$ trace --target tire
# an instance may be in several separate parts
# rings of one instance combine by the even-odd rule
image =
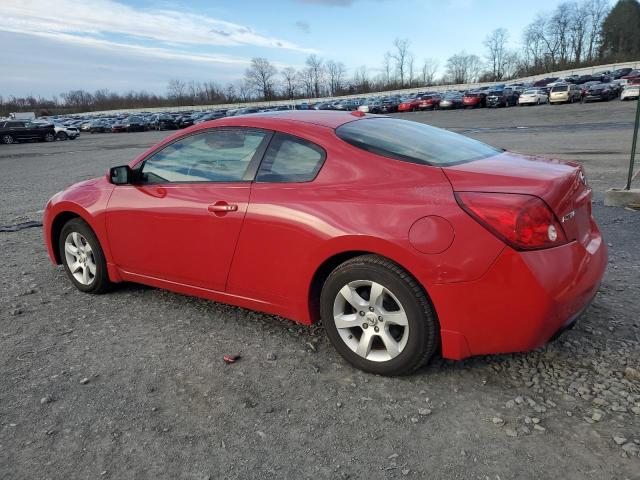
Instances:
[[[58,247],[61,260],[68,277],[77,289],[85,293],[100,294],[108,291],[111,285],[108,276],[106,262],[103,251],[95,234],[86,222],[79,218],[74,218],[65,224],[58,239]],[[72,273],[73,265],[77,265],[76,270]],[[77,253],[72,253],[74,248]]]
[[[427,363],[440,344],[439,327],[431,304],[422,288],[414,278],[394,262],[376,255],[363,255],[347,261],[336,268],[329,276],[323,285],[320,301],[320,313],[328,338],[341,356],[355,367],[367,372],[390,376],[409,374]],[[369,305],[369,299],[373,288],[380,292],[373,306]],[[343,291],[351,298],[349,302]]]
[[[57,139],[61,141],[65,141],[69,139],[69,138],[66,132],[59,132],[56,136]]]
[[[8,135],[3,135],[1,139],[2,143],[7,144],[11,144],[15,143],[15,141],[14,136],[6,134]]]
[[[50,132],[46,134],[45,133],[44,140],[46,142],[51,142],[55,141],[56,137],[54,133]]]

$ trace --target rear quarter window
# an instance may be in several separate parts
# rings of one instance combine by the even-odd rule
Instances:
[[[277,133],[273,138],[265,154],[257,174],[256,181],[261,182],[308,182],[315,179],[326,158],[326,152],[319,146],[306,140],[288,134]]]
[[[418,164],[441,166],[448,166],[486,158],[500,154],[501,150],[465,136],[416,122],[384,117],[358,120],[344,124],[336,129],[337,136],[346,142],[360,149],[386,157]]]

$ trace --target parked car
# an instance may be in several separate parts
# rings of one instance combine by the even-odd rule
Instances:
[[[111,125],[111,132],[114,133],[122,133],[127,131],[127,127],[125,125],[124,120],[115,120]]]
[[[543,87],[549,84],[558,80],[558,77],[548,77],[541,79],[533,83],[533,87]]]
[[[448,93],[443,96],[440,101],[438,108],[441,109],[454,109],[463,107],[462,94],[458,93]]]
[[[609,84],[598,84],[592,85],[587,89],[583,98],[583,102],[600,101],[608,101],[614,98],[616,98],[616,94],[612,88],[611,89]]]
[[[380,113],[390,113],[397,112],[399,104],[400,103],[398,99],[394,97],[387,97],[382,100],[380,106]]]
[[[351,99],[348,99],[340,101],[334,106],[335,110],[349,111],[353,111],[357,110],[360,104],[357,100]]]
[[[358,111],[366,113],[372,113],[376,114],[381,112],[382,104],[381,100],[378,97],[373,99],[369,99],[362,104],[358,107]]]
[[[545,90],[539,89],[529,89],[524,92],[519,96],[518,103],[519,106],[530,105],[539,105],[548,102],[548,96]]]
[[[105,120],[98,120],[89,123],[89,127],[88,129],[89,133],[105,133],[111,131],[111,124]]]
[[[536,349],[574,323],[598,291],[607,263],[607,246],[591,213],[592,194],[580,165],[509,153],[464,136],[419,123],[384,117],[358,117],[346,112],[289,112],[222,120],[170,136],[126,165],[111,168],[107,176],[76,184],[53,196],[45,206],[43,235],[51,262],[63,265],[70,282],[83,293],[105,293],[113,282],[130,281],[276,314],[308,325],[321,321],[331,342],[342,357],[359,369],[383,375],[407,374],[424,365],[437,352],[447,359]],[[393,221],[380,222],[381,205]],[[184,238],[191,239],[199,248],[184,248]],[[371,184],[378,188],[372,197]]]
[[[0,120],[0,141],[5,144],[10,144],[18,142],[35,140],[51,142],[56,139],[56,134],[54,125],[49,123],[43,124],[38,124],[30,121],[20,120]]]
[[[514,106],[517,104],[519,95],[514,92],[511,88],[506,87],[500,90],[491,90],[487,93],[486,102],[487,107],[505,107]]]
[[[464,106],[468,108],[478,108],[486,106],[486,92],[475,91],[477,92],[468,92],[463,95],[462,100]]]
[[[439,108],[441,100],[441,94],[433,94],[425,94],[420,97],[419,96],[418,107],[421,110],[434,110]]]
[[[150,123],[150,127],[156,130],[176,129],[177,125],[174,118],[170,115],[165,113],[155,114],[151,119]]]
[[[633,70],[627,74],[619,78],[621,78],[629,80],[633,79],[640,78],[640,69],[636,69],[634,70]]]
[[[77,138],[80,134],[79,128],[73,127],[66,127],[60,124],[54,124],[54,129],[57,140],[65,141],[66,140],[73,140]]]
[[[636,85],[629,84],[624,87],[619,98],[623,101],[635,99],[639,99],[640,89],[640,84],[634,84]]]
[[[550,92],[549,99],[549,103],[553,104],[566,103],[573,103],[582,99],[581,90],[579,86],[574,84],[559,84],[552,87]]]
[[[198,124],[206,121],[213,120],[214,120],[225,117],[226,112],[217,111],[215,112],[208,113],[200,117],[196,120],[195,119],[194,124]]]
[[[414,97],[405,100],[401,102],[398,106],[398,112],[412,112],[417,110],[421,108],[422,97]]]
[[[610,73],[610,77],[613,79],[619,79],[626,75],[627,75],[634,69],[630,68],[622,68],[615,70]]]
[[[146,124],[143,119],[139,116],[134,116],[132,115],[123,120],[122,124],[127,132],[138,132],[146,130]]]

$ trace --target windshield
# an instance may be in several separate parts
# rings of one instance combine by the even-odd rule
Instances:
[[[536,90],[527,90],[523,93],[526,95],[534,95],[538,93],[538,91]]]
[[[337,128],[336,133],[338,137],[356,147],[386,157],[426,165],[446,166],[490,157],[499,154],[500,150],[470,138],[445,130],[429,126],[421,123],[391,118],[371,118],[347,123]]]
[[[552,87],[551,92],[565,92],[569,90],[569,89],[568,85],[558,85],[560,86],[556,86]]]

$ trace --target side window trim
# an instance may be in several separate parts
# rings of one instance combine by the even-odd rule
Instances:
[[[314,181],[320,173],[326,161],[327,155],[325,148],[314,142],[305,138],[289,133],[275,131],[269,140],[268,144],[265,148],[260,159],[260,161],[256,168],[254,179],[255,183],[310,183]],[[273,141],[279,137],[289,137],[312,145],[319,149],[322,153],[322,157],[320,161],[319,166],[313,178],[302,181],[260,181],[257,179],[258,173],[266,157],[266,155]]]
[[[237,183],[252,182],[256,175],[260,164],[274,135],[272,130],[254,127],[232,126],[221,126],[219,127],[213,127],[188,133],[176,138],[170,142],[165,144],[151,152],[134,165],[133,169],[135,177],[139,176],[146,162],[152,157],[174,144],[193,136],[220,131],[238,130],[247,131],[252,131],[264,133],[264,138],[252,157],[242,179],[231,182],[190,181],[180,182],[169,182],[153,185],[175,185],[196,184],[219,183]],[[143,183],[136,183],[136,185],[146,185]]]

